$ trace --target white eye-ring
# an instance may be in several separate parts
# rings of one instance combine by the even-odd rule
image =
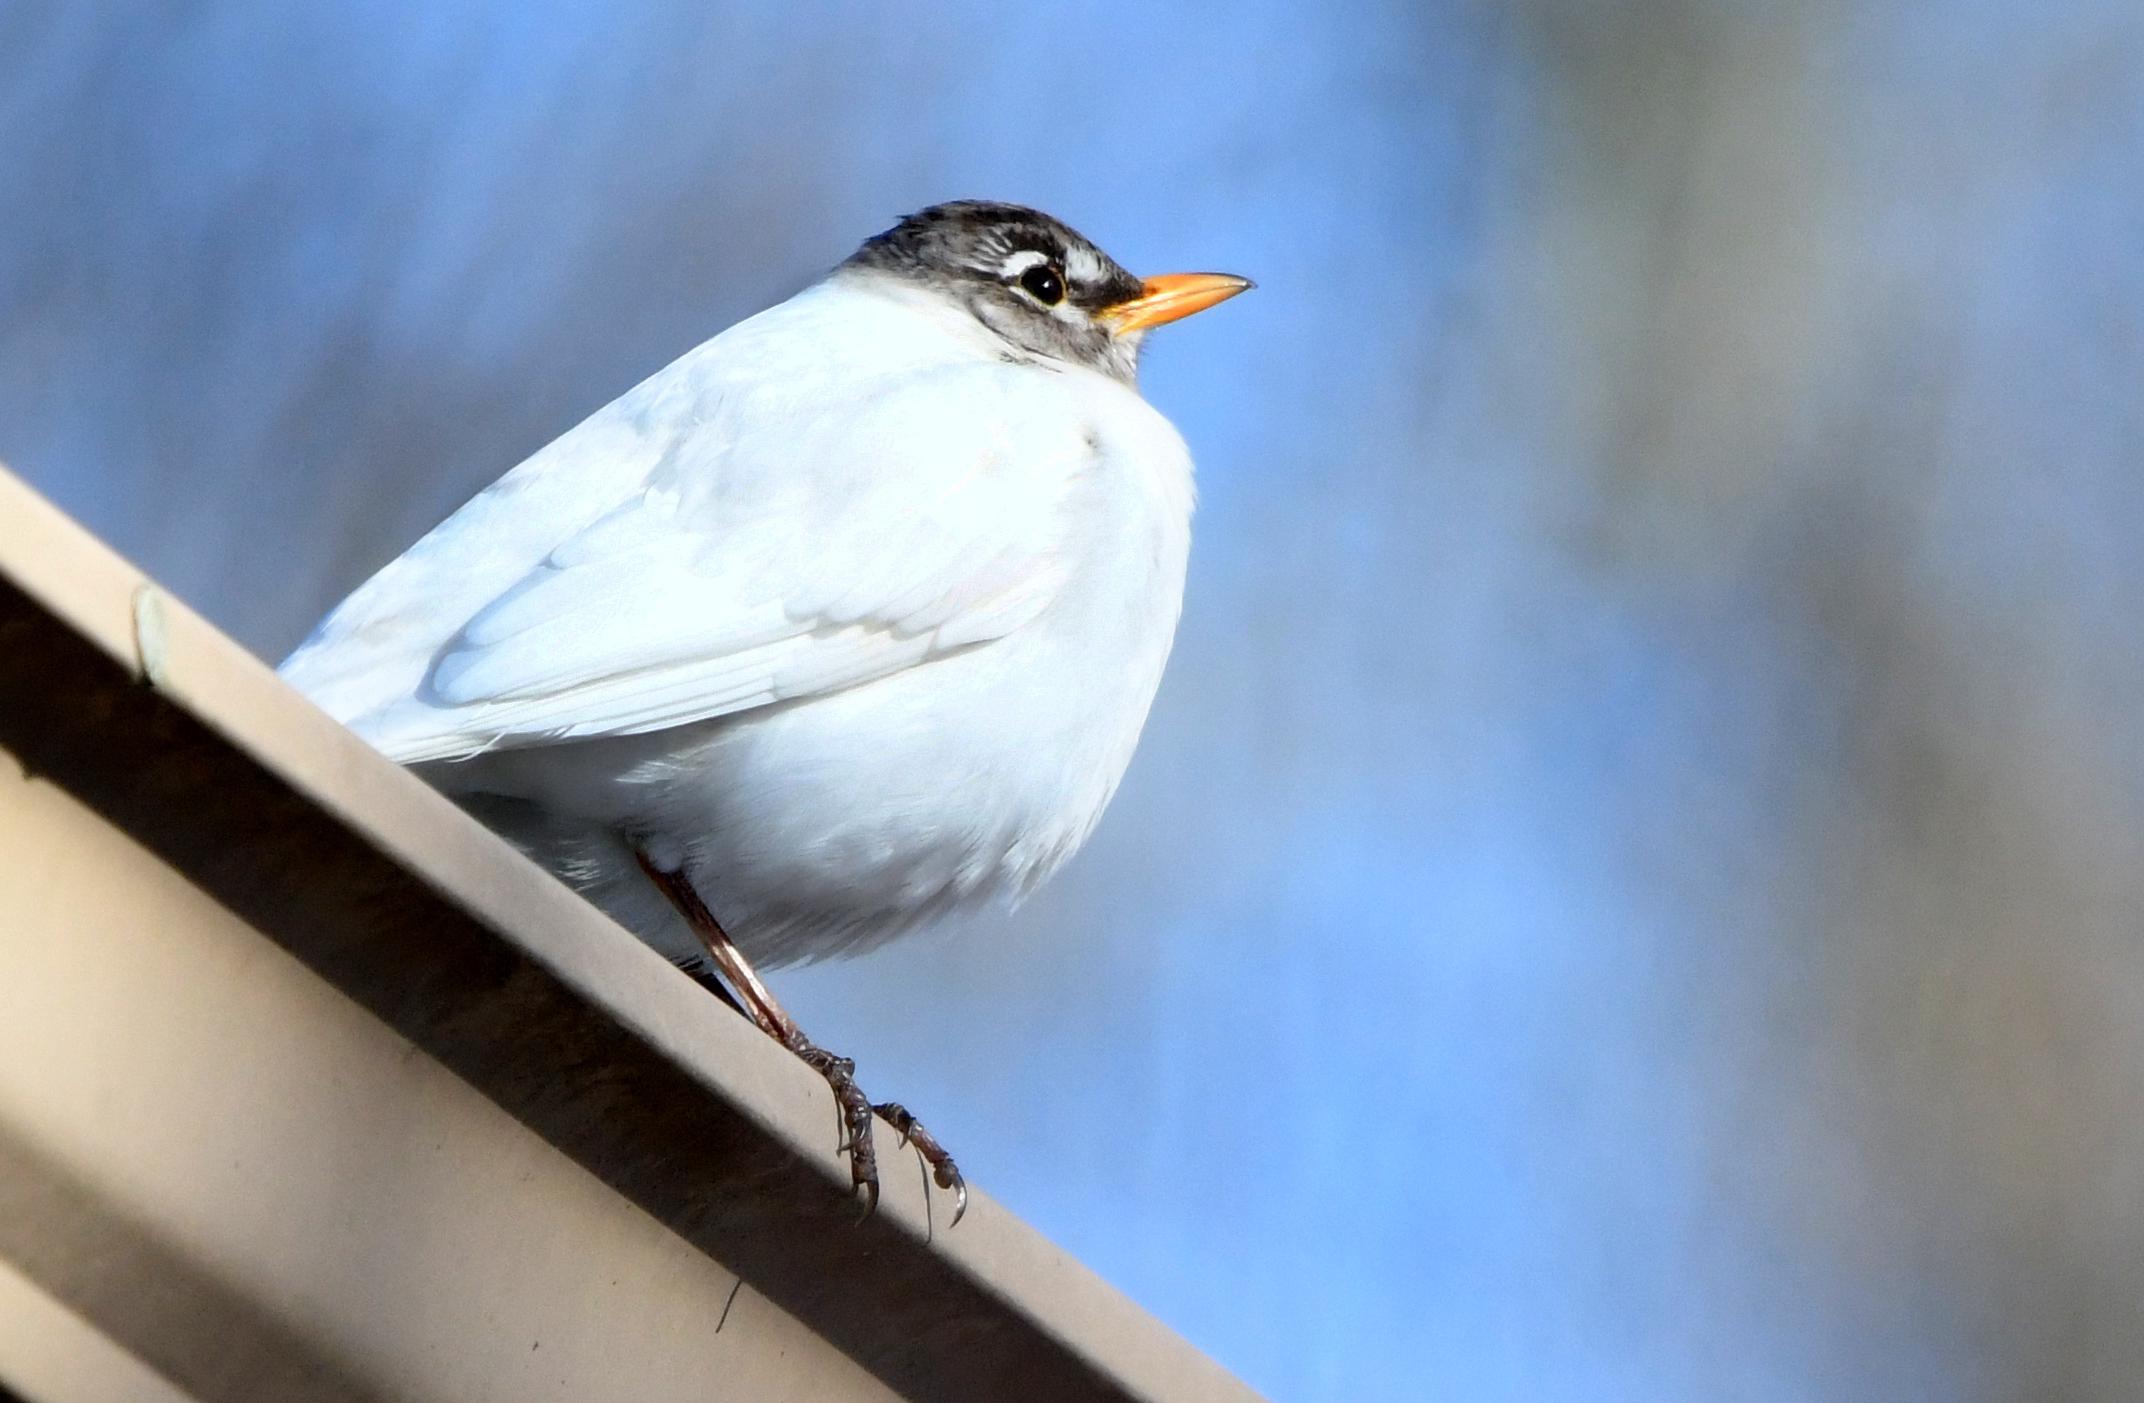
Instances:
[[[1001,274],[1006,281],[1015,281],[1028,269],[1049,262],[1048,254],[1034,249],[1023,249],[1011,253],[1004,261],[1001,267]]]

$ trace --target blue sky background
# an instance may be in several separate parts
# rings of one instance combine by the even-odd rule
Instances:
[[[719,4],[9,4],[0,22],[0,458],[265,656],[278,658],[328,605],[483,483],[685,348],[804,284],[905,210],[953,196],[1017,199],[1060,213],[1137,271],[1221,267],[1258,278],[1258,293],[1153,339],[1144,387],[1194,445],[1203,493],[1184,630],[1138,761],[1089,851],[1031,906],[775,982],[819,1038],[859,1058],[867,1088],[918,1107],[979,1182],[1276,1399],[2119,1399],[2144,1372],[2144,742],[2144,14],[2131,3],[1503,3],[853,7]]]

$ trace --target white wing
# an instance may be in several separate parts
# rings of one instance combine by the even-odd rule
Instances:
[[[1096,455],[1080,406],[1056,374],[967,356],[864,378],[827,360],[846,358],[841,338],[731,336],[679,362],[496,484],[346,602],[284,670],[393,758],[410,763],[562,739],[644,732],[855,685],[1012,632],[1051,603],[1067,569],[1058,549],[1065,495]],[[815,348],[808,364],[788,359],[793,342]],[[885,363],[884,345],[859,359]]]

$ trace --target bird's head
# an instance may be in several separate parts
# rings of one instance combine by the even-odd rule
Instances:
[[[865,242],[846,266],[874,269],[923,284],[958,302],[1015,350],[1098,369],[1129,384],[1135,382],[1138,351],[1147,329],[1194,314],[1253,286],[1246,278],[1212,273],[1171,274],[1140,280],[1070,227],[1040,211],[1009,204],[963,201],[933,206],[905,218],[893,228]]]

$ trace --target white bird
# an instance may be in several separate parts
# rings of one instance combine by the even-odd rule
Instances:
[[[286,678],[393,760],[407,764],[714,989],[709,959],[756,1022],[826,1076],[841,1103],[855,1189],[877,1201],[869,1105],[844,1060],[817,1049],[767,991],[753,968],[860,952],[959,906],[1022,896],[1066,862],[1094,827],[1126,769],[1160,679],[1181,610],[1194,490],[1182,437],[1136,390],[1136,361],[1145,331],[1215,304],[1251,285],[1218,273],[1137,279],[1060,221],[1020,206],[962,201],[926,209],[871,240],[824,280],[690,351],[507,473],[351,594],[281,666]],[[904,1109],[877,1107],[916,1142],[944,1187],[966,1194],[953,1162]]]

